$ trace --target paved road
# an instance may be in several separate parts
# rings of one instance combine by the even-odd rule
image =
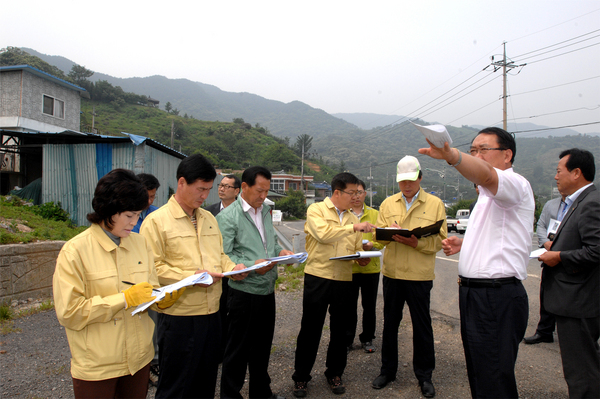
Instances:
[[[457,283],[459,254],[448,257],[444,255],[442,250],[436,256],[436,262],[434,286],[431,297],[431,311],[447,317],[459,319],[458,295]],[[523,282],[529,297],[530,315],[527,335],[534,333],[539,317],[539,293],[541,270],[539,261],[532,259],[527,266],[528,278]],[[294,252],[305,251],[304,219],[299,221],[285,222],[275,228],[281,233],[293,244]],[[538,249],[538,240],[535,236],[532,242],[532,249]],[[380,295],[382,295],[382,284],[380,284]],[[456,233],[449,233],[452,235],[463,236]]]

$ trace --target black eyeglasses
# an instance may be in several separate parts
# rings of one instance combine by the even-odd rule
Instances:
[[[231,189],[235,188],[234,186],[223,184],[219,184],[218,187],[219,189],[223,188],[224,189]]]
[[[482,154],[483,155],[487,153],[488,151],[497,150],[501,151],[506,150],[508,149],[504,148],[474,148],[474,147],[470,149],[470,155],[474,156],[478,153]]]

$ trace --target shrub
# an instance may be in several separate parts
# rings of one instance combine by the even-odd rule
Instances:
[[[70,217],[69,213],[62,209],[61,201],[56,204],[53,202],[47,202],[34,208],[35,213],[41,216],[45,219],[59,221],[69,221]]]

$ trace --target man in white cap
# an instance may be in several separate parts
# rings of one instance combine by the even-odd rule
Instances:
[[[435,391],[432,381],[432,373],[435,367],[434,339],[430,313],[430,292],[433,286],[435,259],[436,253],[442,249],[442,240],[447,238],[447,230],[445,208],[440,199],[421,190],[422,172],[418,160],[412,156],[406,156],[397,164],[397,180],[401,191],[385,200],[381,205],[376,226],[380,228],[393,227],[411,230],[418,227],[425,227],[443,219],[440,233],[417,239],[414,235],[407,237],[396,235],[392,236],[394,241],[386,242],[383,266],[384,323],[382,345],[382,365],[380,374],[372,383],[373,388],[380,389],[396,379],[398,367],[398,330],[403,314],[404,303],[407,303],[410,310],[413,329],[413,368],[424,397],[430,398],[435,396]]]

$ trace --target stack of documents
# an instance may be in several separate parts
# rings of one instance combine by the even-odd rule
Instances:
[[[156,296],[154,300],[138,305],[135,310],[131,314],[132,316],[149,308],[151,305],[164,299],[165,295],[172,292],[184,287],[191,286],[197,284],[205,284],[210,285],[213,281],[212,277],[206,272],[202,272],[204,273],[195,274],[184,279],[176,283],[155,289]]]
[[[447,130],[444,125],[432,125],[424,126],[416,124],[411,122],[433,145],[439,148],[443,148],[446,141],[451,146],[452,144],[452,140]]]
[[[308,256],[307,252],[296,253],[296,254],[280,256],[266,259],[266,261],[259,263],[241,270],[227,272],[223,273],[226,277],[227,276],[244,273],[264,267],[274,262],[278,262],[275,264],[287,264],[302,263],[306,260]]]

